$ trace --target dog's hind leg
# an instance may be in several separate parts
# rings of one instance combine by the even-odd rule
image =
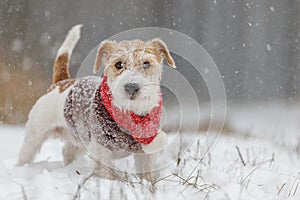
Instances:
[[[63,156],[63,160],[65,165],[69,164],[74,161],[79,154],[83,152],[82,151],[81,148],[75,145],[71,142],[67,142],[64,146],[62,152]]]
[[[27,129],[26,131],[24,140],[21,148],[19,153],[19,157],[17,163],[18,166],[22,166],[28,163],[31,163],[35,157],[35,156],[40,149],[42,145],[47,138],[49,134],[48,135],[47,131],[41,133],[37,133],[36,130],[31,129]]]

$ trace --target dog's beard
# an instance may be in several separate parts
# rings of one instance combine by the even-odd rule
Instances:
[[[113,99],[113,105],[124,111],[127,110],[131,111],[138,115],[145,115],[151,111],[154,107],[158,106],[160,97],[160,93],[159,76],[154,76],[147,78],[140,73],[134,70],[126,70],[122,74],[112,81],[108,80],[108,85],[112,93]],[[128,83],[137,83],[140,87],[139,91],[133,96],[128,95],[124,89],[124,85]]]

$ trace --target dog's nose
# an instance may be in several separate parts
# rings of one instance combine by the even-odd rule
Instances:
[[[140,87],[137,83],[128,83],[124,85],[124,90],[131,96],[133,96],[139,91]]]

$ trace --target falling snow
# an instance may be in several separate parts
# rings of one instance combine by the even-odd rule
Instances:
[[[54,161],[60,161],[62,144],[57,141],[50,141],[42,150],[37,160],[43,163],[19,168],[14,166],[24,132],[23,124],[25,124],[31,107],[40,95],[44,94],[51,82],[53,62],[58,48],[70,28],[78,22],[84,25],[83,38],[70,59],[70,74],[74,79],[84,59],[100,42],[128,29],[147,27],[159,27],[171,29],[165,35],[153,34],[165,41],[176,63],[177,69],[173,70],[183,75],[194,89],[200,104],[211,105],[213,92],[207,84],[216,82],[205,79],[209,77],[221,77],[226,92],[227,114],[228,120],[233,127],[234,133],[223,134],[208,158],[203,159],[199,168],[184,185],[181,178],[186,178],[192,167],[197,161],[197,143],[191,146],[188,154],[181,158],[177,170],[169,173],[180,175],[179,177],[172,176],[158,183],[154,198],[149,191],[151,184],[146,182],[131,186],[118,181],[105,180],[94,177],[82,188],[82,195],[77,199],[154,199],[205,199],[263,199],[294,200],[300,199],[299,155],[300,77],[299,1],[276,1],[271,0],[255,1],[190,0],[141,1],[96,1],[65,3],[56,4],[50,1],[4,1],[0,2],[0,126],[0,152],[5,152],[0,155],[0,199],[48,199],[54,196],[58,199],[74,199],[74,193],[78,184],[90,173],[90,163],[84,159],[75,162],[68,166],[56,165]],[[177,54],[178,50],[182,50],[175,31],[179,31],[197,42],[204,53],[193,59],[200,65],[202,74],[198,74],[187,58]],[[174,97],[165,92],[166,105],[173,106]],[[214,74],[215,70],[208,63],[209,58],[213,60],[220,74]],[[95,60],[91,60],[87,66],[86,70],[90,76]],[[190,44],[186,43],[189,47],[184,52],[195,51]],[[139,36],[151,40],[148,33]],[[199,134],[198,142],[203,141],[203,135]],[[188,104],[187,97],[180,104]],[[185,91],[172,91],[176,95]],[[164,74],[168,79],[173,74]],[[167,72],[169,68],[164,67],[162,71]],[[201,115],[205,112],[201,106]],[[18,124],[11,127],[6,124]],[[75,174],[78,169],[81,175]],[[26,195],[22,195],[22,187]],[[250,101],[253,105],[247,106]],[[194,113],[192,108],[189,113]]]
[[[267,44],[266,47],[267,51],[271,51],[272,49],[271,45],[269,44]]]

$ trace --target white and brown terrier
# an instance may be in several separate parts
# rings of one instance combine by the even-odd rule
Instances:
[[[166,134],[159,128],[162,104],[162,100],[160,88],[160,82],[162,71],[163,55],[170,66],[175,67],[175,63],[170,55],[165,43],[159,39],[146,42],[138,40],[116,42],[106,40],[101,43],[98,50],[93,73],[98,72],[102,64],[105,66],[103,78],[92,76],[74,79],[70,78],[68,66],[70,57],[74,48],[80,37],[80,31],[81,25],[76,25],[70,31],[58,52],[54,65],[53,84],[45,95],[38,100],[31,110],[26,126],[25,138],[19,154],[18,165],[21,166],[32,161],[46,139],[51,136],[63,139],[66,143],[63,149],[63,157],[66,164],[72,162],[80,152],[84,151],[82,143],[88,144],[89,148],[94,150],[100,160],[112,159],[112,157],[124,156],[133,153],[151,153],[162,149],[167,140]]]

